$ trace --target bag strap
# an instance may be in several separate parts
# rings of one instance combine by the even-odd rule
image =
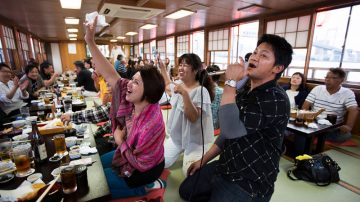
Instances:
[[[297,181],[302,179],[297,178],[294,174],[294,177],[293,177],[290,175],[294,172],[293,171],[296,167],[293,168],[288,170],[287,173],[288,178],[289,178],[294,181]]]

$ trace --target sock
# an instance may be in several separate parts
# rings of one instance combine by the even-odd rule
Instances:
[[[148,190],[148,191],[153,189],[157,189],[166,188],[166,181],[163,181],[162,179],[158,179],[154,181],[155,182],[150,183],[145,186],[146,190]]]

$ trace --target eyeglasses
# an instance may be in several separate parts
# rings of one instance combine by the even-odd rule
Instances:
[[[9,71],[4,70],[0,71],[1,72],[11,74],[12,72],[13,71]]]
[[[336,77],[332,76],[334,77],[327,76],[323,78],[328,79],[336,80],[334,79],[340,79],[340,77]]]

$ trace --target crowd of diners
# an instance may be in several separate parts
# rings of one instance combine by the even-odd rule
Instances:
[[[97,131],[97,139],[102,139],[103,134],[110,133],[116,146],[111,146],[100,141],[98,147],[106,147],[101,153],[101,160],[111,193],[112,198],[124,198],[144,195],[150,190],[165,187],[167,183],[159,178],[164,169],[173,165],[176,160],[182,158],[185,179],[179,187],[179,196],[185,200],[202,201],[270,201],[279,169],[279,161],[284,148],[283,141],[292,108],[318,111],[323,108],[328,113],[335,113],[340,121],[345,120],[341,126],[329,132],[325,137],[331,141],[342,142],[351,138],[351,133],[358,112],[354,92],[341,85],[346,75],[341,68],[330,68],[325,78],[325,84],[317,86],[309,92],[306,88],[304,76],[300,71],[293,74],[288,85],[280,86],[277,81],[291,62],[293,51],[291,46],[284,38],[274,35],[265,34],[258,40],[256,49],[247,55],[246,60],[239,58],[239,63],[228,65],[225,74],[225,84],[220,88],[218,75],[209,76],[208,72],[218,71],[219,67],[215,65],[204,67],[197,54],[189,53],[180,56],[177,68],[170,69],[168,59],[163,60],[159,57],[154,61],[138,59],[126,61],[125,56],[119,55],[113,65],[102,55],[96,45],[94,38],[96,23],[87,23],[85,39],[93,58],[74,62],[78,86],[82,86],[89,91],[98,91],[103,104],[94,108],[62,115],[60,120],[81,123],[91,122],[96,123],[106,121]],[[25,100],[37,98],[39,89],[53,85],[59,75],[55,73],[51,64],[45,63],[39,65],[32,63],[25,67],[25,74],[22,78],[12,77],[12,69],[3,62],[0,67],[1,108],[4,114],[11,117],[22,106],[26,105]],[[164,96],[168,99],[171,109],[166,125],[163,119],[159,101]],[[305,143],[300,137],[295,143],[300,147]],[[220,135],[214,138],[214,129],[220,129]]]

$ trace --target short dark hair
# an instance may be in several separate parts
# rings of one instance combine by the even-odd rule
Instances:
[[[1,64],[0,62],[0,70],[4,69],[3,68],[3,67],[8,68],[11,70],[10,66],[6,65],[8,64],[2,62]]]
[[[244,57],[245,62],[248,62],[249,59],[252,54],[250,51],[249,53],[247,53]]]
[[[34,63],[32,63],[28,64],[25,68],[25,73],[27,74],[33,70],[34,68],[38,70],[39,71],[37,67]]]
[[[346,72],[341,68],[330,68],[329,71],[338,76],[342,79],[345,79],[346,76]]]
[[[274,66],[277,65],[283,65],[284,67],[283,71],[277,74],[275,78],[276,80],[280,78],[284,70],[288,67],[292,60],[292,56],[293,52],[292,47],[284,38],[276,35],[269,34],[265,34],[258,40],[257,45],[258,46],[263,43],[265,43],[269,44],[274,52],[275,58],[275,62]]]
[[[148,101],[148,102],[153,104],[158,102],[161,98],[165,90],[165,82],[161,74],[154,66],[150,65],[145,65],[144,67],[139,70],[143,82],[144,88],[144,93],[142,99]]]
[[[44,61],[44,62],[40,64],[40,71],[43,73],[45,73],[45,69],[49,68],[49,67],[53,65],[47,61]]]
[[[91,58],[86,58],[85,60],[84,58],[84,63],[90,64],[90,68],[92,68],[92,65]]]
[[[220,71],[220,69],[218,65],[209,65],[206,69],[208,73],[213,72]],[[211,76],[211,77],[214,82],[218,82],[220,78],[220,75],[215,75]]]
[[[82,69],[86,68],[85,67],[83,62],[81,61],[76,61],[73,63],[76,67],[80,67]]]
[[[118,54],[117,56],[117,60],[122,60],[123,59],[123,55],[122,54]]]

